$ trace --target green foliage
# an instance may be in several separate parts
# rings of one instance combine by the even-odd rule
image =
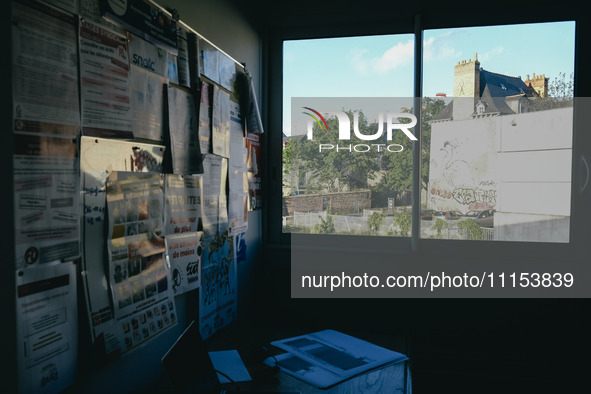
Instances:
[[[381,169],[385,171],[384,181],[380,184],[375,192],[390,195],[407,190],[411,190],[412,186],[412,174],[413,164],[412,141],[403,134],[399,132],[394,132],[392,141],[386,143],[403,145],[404,150],[398,153],[390,152],[385,152],[382,158],[382,162]],[[422,99],[421,124],[421,131],[422,135],[421,142],[421,187],[426,191],[428,187],[429,179],[430,147],[431,137],[431,128],[430,121],[445,108],[445,102],[440,99],[435,99],[428,97]],[[413,109],[406,109],[405,113],[413,113]]]
[[[412,212],[406,211],[397,215],[394,219],[394,224],[399,228],[400,232],[400,236],[410,236],[410,232],[412,224],[412,220],[411,213]]]
[[[367,224],[369,228],[370,233],[376,235],[378,232],[385,218],[382,214],[378,212],[374,212],[369,216],[367,220]]]
[[[468,239],[473,240],[484,240],[484,233],[480,225],[475,221],[471,219],[467,219],[461,221],[457,224],[458,228],[464,229],[467,233]]]
[[[311,233],[316,234],[328,234],[333,233],[335,232],[334,221],[331,215],[327,215],[326,220],[320,216],[319,217],[322,223],[316,224],[311,228]]]
[[[435,218],[434,228],[435,228],[437,236],[437,238],[441,238],[442,236],[443,230],[447,229],[447,222],[444,220],[439,218]]]

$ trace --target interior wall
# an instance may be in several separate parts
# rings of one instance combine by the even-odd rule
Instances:
[[[87,325],[86,311],[81,306],[79,320],[81,325],[78,380],[68,391],[76,393],[125,393],[141,391],[154,385],[163,372],[161,358],[191,321],[199,319],[198,306],[198,289],[175,297],[178,319],[176,325],[139,348],[132,351],[114,362],[104,363],[93,350]],[[226,1],[165,0],[155,2],[164,7],[169,7],[178,11],[181,20],[238,62],[245,63],[252,77],[258,101],[260,99],[260,86],[261,74],[260,57],[261,49],[258,35],[241,14],[229,7]],[[248,230],[246,234],[247,260],[238,265],[238,319],[247,319],[253,304],[253,292],[256,267],[261,249],[261,210],[248,212]],[[78,301],[83,303],[84,299],[81,294]]]

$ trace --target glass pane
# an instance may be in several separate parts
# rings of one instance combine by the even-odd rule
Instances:
[[[428,97],[423,98],[423,146],[421,203],[424,214],[421,221],[421,237],[426,238],[493,240],[537,242],[569,242],[573,120],[574,22],[550,23],[430,30],[424,32],[423,90]]]
[[[399,124],[405,124],[412,121],[412,104],[414,45],[413,34],[325,39],[284,41],[283,110],[283,232],[392,236],[410,236],[410,220],[412,172],[412,141]]]

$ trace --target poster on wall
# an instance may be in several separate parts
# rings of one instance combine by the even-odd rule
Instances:
[[[205,155],[212,152],[211,138],[212,134],[211,128],[212,112],[213,86],[206,82],[202,82],[200,92],[199,122],[198,133],[201,153]]]
[[[120,351],[126,346],[121,333],[121,326],[113,317],[110,295],[104,286],[108,281],[104,265],[105,257],[106,183],[108,175],[113,171],[152,172],[162,173],[162,163],[165,146],[83,136],[80,143],[80,163],[83,215],[82,221],[83,231],[82,243],[83,247],[82,263],[81,265],[89,318],[93,342],[100,341],[104,344],[107,353]]]
[[[76,17],[38,2],[27,1],[13,3],[12,28],[12,56],[13,118],[15,131],[38,132],[67,135],[77,135],[80,128],[80,107],[78,99],[78,65]]]
[[[146,139],[161,142],[163,141],[163,116],[164,106],[162,90],[166,82],[165,78],[153,73],[144,70],[138,67],[132,66],[131,71],[131,106],[133,114],[133,136],[137,139]]]
[[[187,175],[165,174],[165,199],[164,222],[165,236],[191,232],[195,232],[202,229],[202,222],[203,212],[202,208],[203,190],[203,183],[201,175]]]
[[[203,233],[201,231],[172,235],[168,235],[165,240],[166,242],[166,254],[170,264],[171,278],[171,285],[174,295],[179,295],[198,288],[201,281],[201,259],[203,251],[201,241]]]
[[[100,3],[103,0],[79,0],[80,10],[80,17],[92,21],[96,24],[121,34],[124,34],[125,32],[122,28],[108,21],[104,18],[102,16],[101,6]]]
[[[258,133],[248,133],[246,138],[247,160],[248,193],[249,194],[248,205],[248,210],[251,211],[263,208],[262,207],[262,195],[261,178],[262,180],[261,144],[262,134]]]
[[[168,126],[172,160],[172,170],[174,174],[196,174],[203,173],[202,160],[198,137],[198,122],[195,104],[192,94],[185,89],[171,84],[167,88]]]
[[[233,91],[237,73],[236,70],[237,65],[236,62],[205,39],[199,39],[200,61],[200,67],[204,76],[228,90]]]
[[[80,218],[79,211],[80,204],[78,144],[75,137],[67,137],[14,134],[14,206],[15,256],[17,269],[33,268],[57,260],[70,260],[80,257]]]
[[[108,254],[108,279],[113,301],[114,316],[119,326],[122,346],[121,351],[124,353],[153,338],[176,323],[176,316],[173,296],[169,283],[169,271],[164,257],[165,249],[162,216],[164,202],[163,191],[163,175],[155,173],[141,173],[114,171],[109,174],[106,185],[106,194],[108,217],[107,246]]]
[[[78,337],[76,276],[76,265],[71,262],[65,263],[53,262],[30,270],[17,270],[16,279],[16,307],[18,387],[20,393],[55,393],[63,391],[75,381],[77,371]]]
[[[178,72],[177,57],[168,51],[160,47],[142,39],[134,34],[127,33],[130,63],[135,66],[156,74],[167,79],[173,83],[178,83]]]
[[[230,154],[230,118],[231,102],[229,93],[214,84],[213,89],[212,116],[212,150],[213,154],[226,158],[228,158]]]
[[[237,316],[237,270],[234,252],[233,238],[228,235],[228,224],[220,226],[220,231],[216,231],[212,228],[204,228],[203,242],[202,271],[201,285],[199,291],[199,320],[200,333],[205,340],[218,330],[235,320]]]
[[[135,34],[146,40],[165,46],[176,52],[177,46],[177,22],[161,9],[154,4],[146,0],[101,0],[101,9],[104,17],[109,20],[121,26],[126,30]]]
[[[248,189],[247,166],[247,150],[245,144],[245,140],[240,117],[240,109],[238,103],[230,100],[230,157],[228,161],[228,181],[229,179],[228,201],[229,235],[245,232],[248,227]]]
[[[129,55],[126,37],[106,29],[90,21],[81,20],[79,24],[80,82],[81,114],[83,134],[100,137],[133,138],[133,117],[130,100],[130,75]]]

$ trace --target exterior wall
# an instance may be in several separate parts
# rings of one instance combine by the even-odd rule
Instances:
[[[496,208],[497,180],[496,169],[499,126],[499,117],[486,117],[467,120],[436,123],[432,124],[429,186],[428,197],[428,208],[439,210],[458,210],[464,213],[470,210],[487,209],[492,209]]]
[[[327,210],[332,214],[349,214],[362,211],[371,207],[371,191],[363,191],[323,194],[316,194],[292,196],[283,197],[283,216],[293,216],[294,212],[322,211]]]
[[[572,143],[572,108],[564,108],[502,117],[500,145],[498,155],[498,192],[499,196],[495,218],[495,239],[517,241],[539,241],[568,242],[569,238],[571,193]]]
[[[429,208],[439,210],[449,210],[456,209],[464,213],[468,210],[495,209],[495,239],[517,241],[543,241],[568,242],[570,221],[572,149],[572,107],[552,110],[432,124],[430,173]]]

